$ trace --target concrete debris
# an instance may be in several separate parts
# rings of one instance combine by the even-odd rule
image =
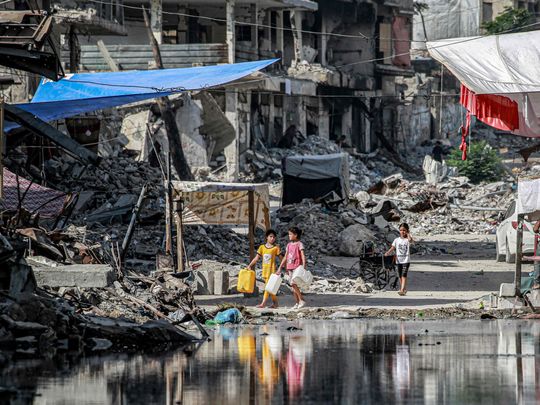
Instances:
[[[358,207],[373,215],[379,213],[387,220],[395,219],[411,224],[413,233],[430,234],[469,233],[478,234],[494,232],[502,214],[515,198],[515,192],[510,181],[505,181],[476,185],[472,185],[466,177],[450,177],[445,182],[432,184],[422,182],[405,180],[400,176],[390,176],[370,188],[370,198],[364,193],[356,193]]]
[[[304,141],[290,149],[272,148],[268,149],[266,153],[258,152],[250,150],[246,151],[247,168],[245,175],[245,180],[265,181],[274,180],[278,180],[282,178],[281,167],[283,157],[294,155],[318,155],[339,153],[343,151],[335,142],[313,135],[308,137]],[[382,155],[365,163],[360,155],[349,155],[350,183],[352,192],[356,192],[367,189],[373,183],[398,170],[398,169],[392,162]]]
[[[58,265],[52,267],[44,266],[38,264],[33,266],[33,270],[37,283],[39,287],[45,286],[54,287],[77,287],[86,288],[90,287],[99,288],[104,288],[110,286],[115,278],[113,270],[110,265],[91,265],[86,264],[82,265],[58,266]],[[29,263],[34,264],[32,257],[28,258]]]
[[[339,252],[346,256],[359,256],[364,253],[367,245],[371,245],[372,242],[376,240],[376,234],[364,225],[357,224],[355,225],[351,225],[342,231],[339,236]]]
[[[317,293],[326,293],[330,292],[337,293],[369,293],[373,291],[373,286],[363,280],[361,276],[354,279],[350,278],[334,279],[320,279],[313,282],[310,287],[310,292]]]

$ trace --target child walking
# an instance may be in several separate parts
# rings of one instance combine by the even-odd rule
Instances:
[[[262,276],[267,284],[271,274],[275,273],[276,265],[276,257],[280,257],[281,262],[283,262],[281,255],[280,247],[276,245],[277,233],[272,229],[270,229],[265,232],[266,243],[260,246],[255,257],[248,266],[249,270],[256,264],[258,260],[262,258]],[[278,308],[278,301],[276,296],[265,291],[262,303],[256,306],[259,308],[264,308],[270,294],[273,304],[270,308]]]
[[[399,227],[400,236],[394,240],[391,247],[385,254],[385,256],[390,256],[395,250],[396,254],[396,258],[398,273],[400,280],[400,288],[399,295],[406,295],[407,291],[407,276],[410,266],[410,244],[414,242],[410,233],[409,226],[407,223],[402,223]]]
[[[286,264],[286,270],[290,277],[295,269],[301,265],[305,268],[307,263],[304,251],[304,247],[300,239],[303,231],[296,227],[291,227],[288,232],[289,242],[286,248],[286,260],[281,261],[279,268],[276,274],[280,276],[282,267]],[[292,309],[299,309],[305,306],[306,304],[300,291],[297,285],[292,283],[293,293],[296,303]]]

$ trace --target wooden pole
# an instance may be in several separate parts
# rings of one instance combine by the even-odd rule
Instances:
[[[166,229],[165,252],[168,256],[172,254],[172,209],[171,177],[171,163],[170,154],[168,151],[167,156],[167,166],[166,189],[166,210],[165,214],[166,222]]]
[[[517,297],[521,297],[521,281],[522,259],[522,252],[523,232],[523,228],[524,214],[518,214],[517,219],[517,229],[516,246],[515,269],[515,276],[514,280],[515,296]]]
[[[136,223],[138,219],[141,208],[145,198],[147,188],[147,184],[144,184],[143,188],[142,188],[140,193],[139,198],[133,210],[129,226],[122,244],[120,257],[122,262],[124,262],[125,257],[131,241]]]
[[[181,180],[194,180],[193,175],[186,160],[181,141],[181,137],[171,103],[168,97],[157,98],[157,103],[159,107],[162,119],[165,125],[172,161],[177,173]],[[155,62],[158,69],[164,68],[159,46],[150,27],[150,24],[146,9],[143,6],[143,13],[144,19],[152,49]]]
[[[70,73],[74,73],[78,72],[79,62],[79,58],[80,52],[78,40],[75,31],[74,25],[70,25],[68,36],[69,40],[70,64]]]
[[[252,191],[248,191],[248,212],[249,220],[248,224],[249,230],[249,239],[250,257],[252,261],[255,256],[254,232],[255,228],[254,195],[254,191],[250,190]]]
[[[177,268],[176,266],[177,271],[181,273],[185,270],[184,265],[183,242],[183,201],[181,197],[176,203],[177,204],[176,209],[176,218],[175,218],[177,234]]]
[[[99,51],[112,72],[116,72],[120,71],[120,68],[116,61],[113,59],[108,50],[106,46],[102,40],[98,40],[97,42],[97,46]]]

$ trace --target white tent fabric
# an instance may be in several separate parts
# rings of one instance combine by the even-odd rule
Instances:
[[[432,57],[443,64],[468,88],[476,94],[495,94],[505,96],[517,102],[520,116],[519,129],[513,132],[518,135],[533,137],[540,137],[540,31],[478,37],[456,38],[428,42],[427,47]]]
[[[500,94],[540,92],[540,31],[479,37],[455,38],[428,42],[427,47],[432,57],[445,65],[464,85],[477,94]]]

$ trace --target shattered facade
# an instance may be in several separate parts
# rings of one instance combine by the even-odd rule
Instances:
[[[444,133],[435,125],[438,99],[431,99],[432,80],[415,73],[409,55],[414,13],[412,0],[388,1],[271,0],[258,2],[236,1],[215,2],[199,1],[178,5],[155,0],[148,5],[135,1],[99,3],[89,0],[85,2],[52,4],[61,28],[62,58],[66,71],[87,71],[154,69],[155,64],[141,7],[149,8],[150,27],[160,46],[163,63],[165,68],[207,65],[274,58],[281,59],[262,75],[254,76],[232,86],[186,95],[175,101],[177,121],[189,163],[194,170],[222,170],[228,179],[237,179],[252,151],[263,152],[276,146],[288,128],[294,125],[299,133],[298,138],[314,135],[331,140],[345,136],[345,143],[360,153],[369,153],[389,145],[399,152],[406,152],[415,145]],[[125,120],[138,122],[122,124],[123,145],[138,152],[144,161],[151,154],[152,144],[141,140],[151,131],[153,142],[166,149],[166,134],[158,113],[146,115],[141,110],[152,110],[148,104],[137,108],[135,117],[126,109]],[[102,125],[98,137],[103,137],[109,125]],[[112,112],[111,125],[117,125],[118,115]]]

